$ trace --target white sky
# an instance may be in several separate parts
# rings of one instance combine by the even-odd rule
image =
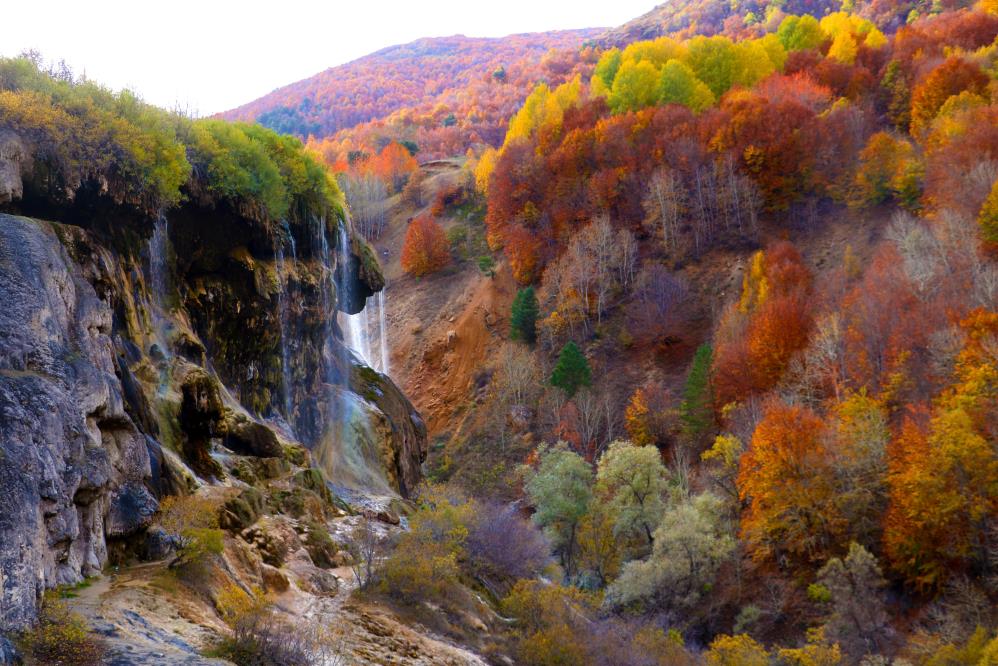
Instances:
[[[662,0],[328,0],[319,3],[301,0],[109,0],[21,0],[3,4],[0,55],[13,56],[26,49],[39,49],[46,61],[66,60],[74,70],[115,89],[132,88],[148,101],[165,107],[181,106],[204,115],[238,106],[282,86],[388,46],[420,38],[458,34],[495,37],[513,33],[619,25],[648,11]]]

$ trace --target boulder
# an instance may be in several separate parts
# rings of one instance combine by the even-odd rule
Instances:
[[[290,586],[288,578],[282,571],[271,565],[265,563],[261,565],[261,576],[265,591],[269,592],[282,593],[288,590]]]
[[[283,456],[283,449],[276,435],[272,429],[265,425],[252,420],[242,414],[231,414],[227,420],[223,442],[224,446],[237,454],[265,458],[274,458]]]
[[[159,527],[153,527],[146,532],[142,553],[142,558],[147,561],[159,561],[167,559],[176,552],[180,545],[178,539]]]

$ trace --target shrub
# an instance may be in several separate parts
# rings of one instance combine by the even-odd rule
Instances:
[[[240,666],[275,666],[320,664],[330,666],[345,663],[340,652],[340,640],[338,632],[330,626],[298,617],[292,622],[268,609],[257,609],[241,617],[235,624],[232,635],[221,640],[209,652],[209,656],[226,659]]]
[[[710,648],[705,655],[705,661],[708,666],[768,666],[770,662],[769,653],[764,647],[748,635],[740,634],[735,636],[723,635],[719,636],[711,643]]]
[[[59,664],[65,666],[97,666],[103,663],[106,650],[106,645],[100,637],[92,633],[83,618],[69,609],[65,601],[59,598],[58,593],[49,591],[45,597],[39,617],[38,625],[32,630],[22,635],[20,641],[23,652],[40,664]]]
[[[183,578],[195,582],[202,577],[211,561],[224,550],[224,533],[219,528],[219,507],[217,501],[196,495],[168,496],[160,504],[159,524],[167,533],[177,539],[180,545],[177,558],[169,565]]]
[[[473,568],[481,575],[509,579],[532,578],[540,573],[549,561],[550,546],[539,530],[528,520],[521,516],[515,504],[503,505],[489,503],[479,508],[471,522],[466,544],[468,554]]]
[[[537,581],[520,580],[501,604],[504,615],[516,617],[517,653],[519,663],[535,665],[581,664],[588,662],[581,635],[574,626],[585,619],[579,614],[591,605],[586,594],[574,588],[547,584]]]
[[[254,589],[248,593],[235,583],[229,582],[217,594],[215,600],[216,609],[223,620],[231,626],[235,626],[245,617],[266,607],[266,598],[262,590]]]
[[[459,562],[466,559],[465,543],[468,535],[468,525],[475,510],[474,505],[463,500],[433,497],[410,518],[411,529],[400,538],[397,546],[385,562],[380,573],[381,590],[403,602],[413,604],[426,600],[446,601],[456,587],[460,573]]]

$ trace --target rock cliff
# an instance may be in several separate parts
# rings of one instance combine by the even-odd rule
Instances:
[[[351,487],[378,481],[374,489],[406,495],[420,481],[420,465],[426,454],[426,430],[419,415],[391,380],[362,365],[345,347],[335,321],[335,308],[356,312],[384,281],[367,244],[351,236],[348,265],[338,267],[327,241],[344,221],[311,218],[271,225],[251,221],[221,206],[208,209],[190,201],[156,221],[107,200],[98,190],[80,189],[70,205],[55,209],[24,195],[18,177],[30,154],[15,137],[0,137],[0,209],[28,216],[0,214],[0,632],[22,629],[32,622],[42,590],[100,572],[118,551],[135,547],[163,495],[190,492],[201,484],[228,483],[233,470],[218,462],[231,454],[279,461],[295,442],[313,450],[328,480]],[[343,405],[361,405],[356,413]]]

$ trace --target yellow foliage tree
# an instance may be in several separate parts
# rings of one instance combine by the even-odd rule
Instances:
[[[646,396],[643,388],[639,387],[634,392],[625,411],[625,427],[632,442],[639,446],[654,444],[654,439],[649,422],[649,409]]]
[[[474,171],[475,182],[477,191],[484,196],[488,196],[488,186],[498,158],[498,152],[495,148],[489,147],[480,157]]]
[[[837,34],[834,39],[828,53],[828,57],[839,61],[846,64],[852,64],[855,60],[858,48],[856,40],[851,33],[843,31]]]
[[[734,636],[726,635],[720,635],[713,641],[705,655],[705,659],[708,666],[768,666],[770,662],[770,654],[763,646],[754,639],[746,634],[739,634]]]

